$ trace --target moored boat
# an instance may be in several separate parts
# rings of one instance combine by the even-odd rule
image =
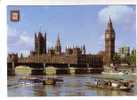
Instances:
[[[56,80],[55,79],[47,78],[49,79],[43,80],[43,85],[55,85],[56,84]]]
[[[117,81],[103,80],[97,80],[99,81],[95,81],[97,82],[93,84],[94,83],[89,83],[89,82],[85,85],[93,89],[94,88],[101,89],[114,90],[128,91],[132,90],[132,89],[134,86],[133,81],[129,80],[130,81],[120,81],[122,80]]]
[[[124,75],[124,73],[122,72],[102,72],[103,75]]]
[[[25,85],[29,83],[32,84],[36,84],[49,85],[54,85],[58,82],[63,82],[63,79],[55,78],[48,78],[44,79],[34,78],[20,78],[18,82],[21,84],[24,84]]]

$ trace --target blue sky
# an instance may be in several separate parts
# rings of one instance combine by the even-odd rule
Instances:
[[[55,42],[57,38],[58,33],[60,34],[61,42],[63,50],[66,46],[72,47],[73,45],[76,46],[80,46],[84,44],[85,44],[88,53],[97,53],[102,50],[104,50],[104,34],[108,20],[109,15],[111,17],[116,34],[116,49],[122,46],[130,46],[131,48],[135,48],[136,40],[136,11],[135,6],[131,5],[98,5],[74,5],[72,6],[8,6],[7,9],[8,18],[7,16],[8,24],[8,51],[9,53],[16,52],[20,53],[22,52],[26,54],[27,54],[34,49],[34,33],[36,33],[40,31],[44,33],[46,32],[47,34],[48,44],[47,42],[48,47],[53,47],[55,46]],[[21,16],[21,20],[18,22],[11,22],[10,19],[10,10],[14,10],[19,8]]]

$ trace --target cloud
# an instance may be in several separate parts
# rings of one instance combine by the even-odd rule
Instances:
[[[34,50],[34,38],[33,36],[35,35],[30,36],[32,35],[28,34],[29,33],[23,30],[18,30],[14,28],[8,27],[8,51],[9,53],[14,52],[18,52],[19,56],[21,53],[26,56],[30,53],[30,51]],[[54,43],[48,39],[47,40],[47,47],[49,48],[54,46]]]
[[[100,20],[104,22],[108,21],[109,16],[114,20],[112,21],[117,22],[125,20],[125,22],[129,23],[132,19],[130,18],[135,18],[135,13],[134,9],[128,6],[108,6],[104,8],[98,13],[98,15]]]
[[[13,28],[10,28],[9,26],[8,33],[8,51],[11,52],[17,52],[15,51],[22,52],[22,50],[24,54],[26,54],[26,50],[30,50],[29,51],[33,49],[33,41],[34,43],[33,37],[32,37],[27,34],[27,32],[23,31],[19,31]],[[28,55],[28,52],[27,53]]]
[[[136,26],[136,12],[134,8],[130,6],[122,5],[123,6],[119,6],[113,5],[115,6],[107,6],[102,9],[98,12],[98,15],[99,23],[105,27],[106,29],[106,24],[108,21],[109,17],[111,17],[115,31],[117,34],[116,33],[117,39],[118,37],[120,41],[120,37],[126,38],[126,37],[128,34],[131,40],[132,36],[135,36]],[[124,44],[124,41],[123,42]]]
[[[18,44],[26,47],[27,48],[32,48],[33,40],[33,38],[28,36],[29,35],[23,35],[22,33],[19,37],[19,42],[18,40],[19,43]]]

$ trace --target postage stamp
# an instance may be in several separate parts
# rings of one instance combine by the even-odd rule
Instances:
[[[90,4],[88,5],[9,5],[7,6],[8,48],[7,66],[8,78],[8,96],[52,96],[123,96],[130,95],[132,96],[137,95],[136,66],[136,5],[94,5]]]

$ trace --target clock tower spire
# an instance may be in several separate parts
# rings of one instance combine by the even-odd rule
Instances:
[[[108,21],[106,30],[105,31],[105,64],[107,65],[111,65],[109,64],[113,63],[113,59],[112,61],[113,57],[113,56],[115,52],[115,31],[114,31],[112,22],[110,17],[109,16],[109,21]]]

